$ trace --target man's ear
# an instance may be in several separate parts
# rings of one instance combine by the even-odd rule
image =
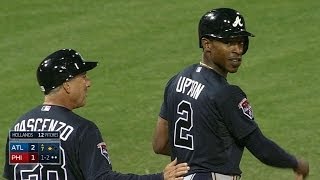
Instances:
[[[211,43],[212,42],[208,39],[204,37],[200,39],[202,40],[201,41],[203,49],[206,50],[210,49]]]
[[[67,81],[62,84],[62,85],[67,94],[70,94],[70,85],[68,81]]]

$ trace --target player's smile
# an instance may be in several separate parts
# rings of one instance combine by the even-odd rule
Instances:
[[[232,66],[238,68],[241,64],[242,59],[240,58],[229,58],[230,62]]]

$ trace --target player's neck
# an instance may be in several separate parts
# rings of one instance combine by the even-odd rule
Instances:
[[[48,105],[54,105],[64,107],[70,110],[73,110],[74,109],[72,105],[68,102],[68,98],[64,98],[63,96],[54,94],[50,94],[45,96],[43,104]]]
[[[213,64],[212,66],[212,63],[206,63],[204,60],[204,58],[201,62],[200,60],[200,65],[206,68],[213,70],[217,73],[224,77],[225,78],[227,78],[227,73],[222,73],[219,69],[219,67],[217,67]]]

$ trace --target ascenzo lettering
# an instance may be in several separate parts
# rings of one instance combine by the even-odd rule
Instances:
[[[187,93],[185,94],[195,99],[197,99],[204,88],[206,86],[202,84],[197,81],[193,80],[192,79],[181,76],[180,77],[176,87],[176,92],[181,93]]]
[[[64,141],[68,140],[67,139],[74,129],[72,126],[66,124],[66,123],[52,119],[35,118],[31,118],[31,119],[26,120],[22,120],[19,124],[18,122],[14,127],[14,130],[17,131],[60,131],[60,139]]]

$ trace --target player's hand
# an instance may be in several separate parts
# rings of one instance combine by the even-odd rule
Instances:
[[[295,173],[295,180],[303,180],[303,176],[304,175],[300,174]]]
[[[297,159],[298,164],[297,166],[294,170],[294,171],[296,175],[296,180],[300,180],[304,179],[308,176],[309,172],[309,163],[306,161],[302,159]]]
[[[187,163],[183,163],[177,164],[177,159],[175,159],[175,160],[169,163],[165,168],[163,172],[164,180],[183,180],[183,176],[181,175],[185,175],[188,171],[190,169]]]

